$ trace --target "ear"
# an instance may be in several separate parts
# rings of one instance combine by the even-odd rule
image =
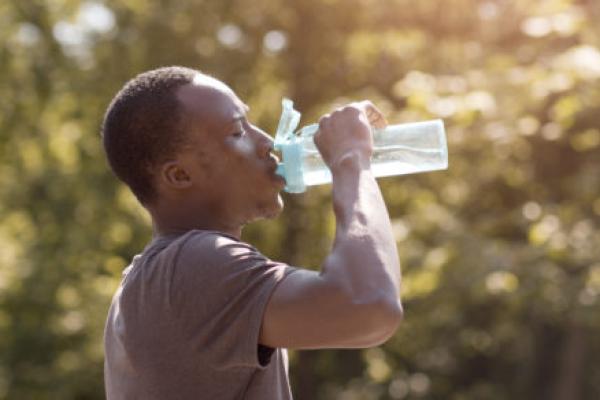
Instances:
[[[160,175],[160,179],[163,184],[173,189],[184,189],[189,188],[192,184],[192,179],[190,175],[182,165],[179,161],[169,161],[165,163],[161,166]]]

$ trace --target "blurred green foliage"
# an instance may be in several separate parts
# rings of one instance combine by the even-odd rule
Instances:
[[[600,3],[596,0],[418,0],[309,0],[290,2],[271,0],[102,0],[5,0],[0,7],[0,399],[103,399],[102,332],[107,309],[124,267],[152,236],[148,216],[111,174],[104,159],[98,133],[105,108],[118,89],[135,74],[157,66],[179,64],[198,68],[228,82],[251,107],[250,117],[271,133],[279,116],[281,96],[292,97],[307,123],[346,101],[369,98],[384,110],[392,123],[442,117],[446,122],[450,153],[449,171],[380,180],[394,225],[404,272],[403,291],[407,319],[394,338],[379,349],[291,352],[291,375],[296,399],[550,399],[561,400],[600,398],[600,155]],[[279,219],[248,226],[244,237],[269,256],[297,265],[317,268],[331,245],[334,227],[328,187],[285,199],[288,207]]]

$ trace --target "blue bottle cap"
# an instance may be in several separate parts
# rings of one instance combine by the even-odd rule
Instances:
[[[290,193],[300,193],[304,192],[306,188],[304,183],[302,165],[303,147],[302,143],[304,139],[294,134],[294,131],[298,126],[301,114],[293,108],[293,102],[288,99],[282,99],[282,112],[279,123],[274,142],[274,148],[281,153],[282,159],[277,168],[276,173],[281,176],[286,180],[286,186],[284,190]]]

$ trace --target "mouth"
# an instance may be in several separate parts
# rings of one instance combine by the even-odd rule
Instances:
[[[284,178],[276,173],[277,168],[278,164],[278,160],[275,156],[270,159],[273,161],[272,164],[269,169],[269,174],[271,175],[271,179],[275,182],[280,189],[281,190],[286,186],[286,182]]]
[[[283,190],[285,188],[286,184],[286,182],[284,178],[279,175],[275,174],[274,174],[272,179],[276,184],[279,190]]]

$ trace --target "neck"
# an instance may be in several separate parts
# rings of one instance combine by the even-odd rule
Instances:
[[[218,226],[202,225],[202,224],[182,226],[168,226],[160,225],[157,221],[153,221],[153,237],[160,237],[181,234],[193,230],[206,230],[220,232],[234,237],[239,240],[241,238],[242,228],[231,228]]]
[[[182,206],[176,207],[171,206],[167,207],[153,206],[154,207],[147,207],[152,217],[153,225],[153,235],[157,237],[184,233],[194,229],[218,231],[240,239],[243,226],[243,224],[232,222],[220,217],[220,214],[208,207],[186,207]]]

